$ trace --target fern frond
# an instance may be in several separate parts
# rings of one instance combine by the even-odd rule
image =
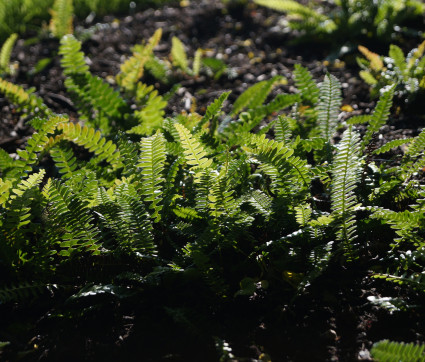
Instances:
[[[63,122],[67,121],[67,119],[61,116],[50,116],[42,125],[38,132],[34,133],[27,141],[27,145],[24,150],[17,150],[17,152],[20,157],[20,161],[14,164],[22,170],[21,172],[27,171],[31,171],[33,166],[37,161],[37,157],[40,152],[44,151],[45,147],[49,142],[48,135],[53,133]]]
[[[399,74],[401,81],[404,77],[404,75],[407,69],[407,64],[405,56],[401,48],[396,45],[392,44],[391,43],[388,55],[392,60],[394,62],[394,66],[396,67],[395,71]]]
[[[58,287],[54,284],[49,284],[33,282],[23,282],[18,284],[7,287],[0,287],[0,304],[12,302],[20,302],[27,299],[36,297],[48,290]]]
[[[318,113],[318,126],[321,132],[321,136],[330,142],[335,133],[338,122],[338,116],[342,100],[341,95],[341,84],[334,75],[327,74],[323,82],[320,86],[319,103],[317,107]]]
[[[50,154],[58,169],[61,174],[63,179],[71,178],[78,165],[77,166],[77,161],[71,148],[67,147],[63,143],[59,143],[50,150]]]
[[[320,91],[310,72],[304,67],[298,64],[294,65],[294,76],[295,84],[300,93],[302,101],[308,104],[314,105],[318,102],[319,98],[319,93]]]
[[[357,202],[355,193],[356,185],[359,180],[361,163],[360,160],[360,139],[358,133],[353,130],[351,125],[344,133],[341,141],[338,145],[338,150],[334,160],[332,174],[333,177],[331,187],[331,201],[333,213],[336,217],[338,226],[337,239],[343,243],[349,260],[354,257],[354,241],[357,237],[356,232],[355,209]]]
[[[395,85],[391,85],[393,86],[388,87],[383,91],[381,96],[374,110],[369,124],[366,132],[361,143],[363,150],[367,144],[371,141],[374,133],[378,131],[387,122],[390,112],[389,112],[392,105],[393,95],[394,95]]]
[[[194,129],[194,133],[198,132],[202,127],[202,126],[206,124],[218,116],[222,108],[224,103],[230,94],[232,92],[228,91],[230,92],[224,92],[216,99],[210,104],[208,106],[205,113],[200,122],[196,125]]]
[[[263,192],[259,190],[255,190],[250,193],[248,200],[247,198],[247,200],[250,204],[252,206],[261,214],[266,218],[266,222],[270,217],[272,212],[272,200],[268,195]]]
[[[180,68],[186,73],[190,72],[189,71],[188,61],[185,49],[183,44],[178,38],[174,36],[172,39],[172,44],[171,53],[173,64],[174,65]]]
[[[133,195],[128,185],[124,183],[117,187],[114,193],[118,205],[120,209],[116,223],[114,227],[116,232],[120,234],[118,237],[121,241],[121,247],[128,248],[143,254],[154,255],[156,254],[156,247],[152,233],[152,226],[149,220],[149,216],[143,204],[136,195]]]
[[[64,70],[64,74],[68,76],[74,76],[78,74],[88,74],[89,68],[84,58],[84,54],[81,50],[81,42],[76,39],[73,35],[65,35],[60,42],[59,54],[62,56],[61,61],[61,65]]]
[[[266,99],[268,95],[276,84],[278,82],[283,79],[281,76],[276,76],[268,80],[262,81],[257,83],[250,87],[241,94],[236,100],[233,105],[232,114],[235,115],[239,113],[246,108],[253,109],[261,105]]]
[[[365,47],[360,45],[359,47],[358,45],[358,50],[369,60],[371,69],[378,72],[382,70],[384,66],[384,64],[380,56],[377,54],[371,51]]]
[[[165,113],[164,109],[167,105],[166,100],[157,93],[159,92],[152,87],[145,84],[139,83],[137,85],[136,96],[137,102],[142,106],[142,110],[135,110],[134,115],[140,124],[127,131],[126,133],[142,135],[150,135],[162,125],[163,117]]]
[[[87,202],[81,200],[75,196],[70,188],[56,180],[52,181],[49,179],[43,190],[43,194],[49,203],[49,213],[52,224],[52,229],[62,230],[60,237],[61,242],[60,245],[62,249],[59,254],[63,256],[70,256],[72,253],[89,251],[94,254],[98,254],[100,245],[99,229],[94,224],[93,218],[89,211]]]
[[[120,157],[120,153],[115,144],[111,140],[107,141],[101,134],[100,132],[86,126],[83,126],[69,122],[67,123],[62,123],[58,125],[58,129],[62,131],[64,139],[68,140],[87,149],[88,151],[92,152],[96,155],[99,162],[103,160],[107,161],[114,167],[119,167],[121,164]]]
[[[423,129],[419,135],[415,137],[411,143],[410,143],[406,152],[406,156],[414,157],[418,157],[423,151],[424,153],[425,145],[425,129]]]
[[[292,120],[288,117],[279,116],[276,120],[274,126],[275,136],[275,140],[282,143],[286,144],[290,143],[291,135],[292,137],[291,126]]]
[[[154,136],[141,139],[141,154],[138,165],[136,166],[142,169],[141,173],[142,179],[141,190],[145,200],[151,203],[149,208],[153,210],[152,218],[155,219],[155,222],[159,222],[161,218],[160,212],[163,206],[159,204],[163,198],[162,187],[164,180],[162,176],[164,169],[164,165],[166,157],[165,142],[162,133],[156,133]]]
[[[371,350],[371,354],[373,358],[379,361],[413,361],[420,362],[425,361],[425,344],[419,344],[398,342],[386,340],[382,340],[374,344]]]
[[[289,183],[292,183],[292,189],[294,186],[294,182],[300,185],[300,187],[305,188],[309,183],[311,178],[309,168],[306,162],[293,155],[294,150],[285,146],[283,143],[266,139],[265,135],[259,136],[252,135],[248,142],[254,147],[248,151],[253,153],[258,160],[263,163],[261,170],[279,182],[280,182],[280,186],[288,191]]]
[[[186,161],[191,167],[193,169],[206,169],[210,167],[212,163],[212,159],[205,157],[207,153],[204,150],[202,146],[192,135],[188,129],[179,123],[175,123],[174,125],[179,135],[181,144],[184,149],[184,153]]]
[[[350,125],[354,125],[359,124],[369,123],[371,119],[371,116],[369,115],[358,115],[351,117],[347,120],[346,119],[346,124]]]
[[[120,86],[129,91],[133,91],[135,87],[140,78],[143,76],[145,63],[146,64],[152,56],[153,50],[160,40],[162,36],[162,29],[160,28],[155,31],[155,32],[146,45],[137,45],[133,48],[133,52],[132,56],[121,65],[121,72],[117,76],[117,81]]]
[[[54,7],[50,10],[51,18],[49,28],[51,32],[55,37],[60,38],[68,34],[73,34],[73,0],[55,0],[53,6]]]
[[[0,72],[3,72],[10,73],[10,60],[12,51],[15,43],[19,35],[15,34],[11,34],[8,38],[4,43],[1,48],[0,53]]]
[[[373,154],[381,154],[389,151],[392,149],[406,144],[409,143],[415,139],[413,138],[408,138],[404,139],[398,139],[390,141],[385,144],[379,148],[373,151]]]
[[[193,62],[192,71],[192,72],[195,77],[199,76],[200,71],[201,67],[201,58],[203,54],[203,50],[198,48],[195,53]]]
[[[7,180],[3,181],[0,177],[0,205],[4,205],[7,201],[9,198],[10,193],[9,190],[10,190],[12,186],[12,182]]]
[[[332,21],[324,15],[319,13],[315,10],[301,4],[294,0],[253,0],[256,4],[270,8],[281,12],[285,12],[291,15],[295,14],[301,16],[306,19],[313,19],[319,22],[323,22],[327,20]]]
[[[0,92],[4,94],[11,102],[16,105],[22,110],[26,110],[27,113],[31,113],[38,116],[42,117],[51,114],[51,112],[48,107],[44,104],[42,99],[37,96],[33,94],[34,89],[24,90],[22,87],[9,82],[1,78],[0,79]]]

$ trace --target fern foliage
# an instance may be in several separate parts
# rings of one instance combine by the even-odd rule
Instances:
[[[371,355],[379,361],[417,361],[415,362],[425,361],[425,345],[421,345],[412,343],[408,343],[398,342],[386,340],[382,340],[374,344],[371,350]]]
[[[56,37],[60,38],[65,35],[73,33],[73,0],[55,0],[52,9],[50,10],[51,16],[49,27],[52,34]]]
[[[344,246],[349,258],[354,258],[354,252],[353,247],[357,238],[356,229],[355,210],[358,203],[355,192],[357,184],[359,180],[361,163],[360,160],[360,137],[350,126],[344,133],[343,137],[338,146],[338,150],[333,165],[333,178],[331,187],[331,197],[333,213],[337,220],[337,236],[338,240],[344,243]]]
[[[4,73],[9,74],[7,73],[12,73],[10,65],[10,60],[12,51],[15,43],[18,37],[19,36],[15,33],[11,35],[10,35],[6,41],[4,43],[1,48],[0,53],[0,74],[4,72]]]

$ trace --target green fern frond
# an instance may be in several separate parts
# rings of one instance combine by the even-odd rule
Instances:
[[[299,204],[301,205],[294,207],[295,213],[295,217],[297,222],[300,227],[305,227],[309,222],[312,214],[312,210],[310,205],[308,204]]]
[[[294,67],[294,76],[295,84],[300,93],[302,101],[307,104],[316,105],[319,99],[319,93],[320,91],[310,72],[302,66],[297,63]]]
[[[151,134],[156,130],[160,128],[163,122],[163,117],[165,113],[164,109],[167,105],[166,100],[157,93],[159,92],[152,87],[145,84],[139,83],[137,85],[136,96],[137,102],[142,106],[142,110],[135,110],[134,115],[140,124],[126,132],[130,134],[147,135]]]
[[[398,361],[425,362],[425,344],[420,344],[398,342],[386,340],[382,340],[374,344],[371,350],[371,356],[378,361],[394,361],[394,362]]]
[[[182,69],[185,73],[189,73],[190,72],[188,64],[188,61],[185,49],[183,44],[178,38],[174,36],[172,39],[171,58],[172,56],[173,65],[174,65]]]
[[[396,45],[392,44],[391,43],[388,55],[392,58],[395,67],[396,67],[395,71],[399,74],[400,78],[400,79],[404,79],[404,76],[407,69],[407,64],[405,56],[401,48]]]
[[[7,201],[9,198],[10,193],[9,192],[12,186],[12,182],[7,180],[3,181],[0,177],[0,205],[4,205]]]
[[[164,165],[166,157],[165,142],[162,133],[156,133],[154,136],[141,139],[141,154],[137,167],[141,168],[142,183],[141,186],[142,194],[145,200],[152,204],[148,207],[153,210],[152,218],[155,219],[155,222],[159,222],[161,218],[160,212],[163,206],[159,204],[163,199],[162,186],[164,179],[162,176],[164,169]]]
[[[133,55],[121,65],[121,72],[117,76],[117,81],[120,86],[129,91],[133,91],[135,87],[140,78],[143,76],[145,64],[150,60],[152,56],[153,50],[160,40],[162,36],[162,28],[156,30],[152,37],[148,41],[147,45],[136,45],[133,49]]]
[[[74,195],[70,188],[56,180],[49,179],[43,190],[43,195],[46,197],[49,204],[49,215],[52,229],[63,231],[59,234],[61,242],[60,246],[62,249],[59,254],[63,256],[69,256],[76,252],[90,252],[98,255],[100,244],[99,230],[94,224],[93,216],[89,212],[87,201],[83,201]]]
[[[294,150],[285,146],[284,143],[266,139],[264,135],[260,136],[252,135],[248,142],[254,147],[248,150],[262,163],[261,170],[280,183],[280,186],[284,188],[288,193],[289,183],[292,183],[292,189],[294,186],[294,182],[298,183],[303,188],[309,184],[311,177],[309,168],[305,160],[301,160],[299,157],[293,156]]]
[[[61,174],[63,179],[67,179],[71,178],[78,165],[76,159],[72,150],[63,143],[59,143],[50,150],[50,154],[56,166]]]
[[[193,169],[206,169],[210,167],[212,163],[212,159],[205,157],[207,154],[204,150],[202,146],[192,135],[188,129],[179,123],[175,123],[174,125],[179,134],[181,144],[184,149],[184,154],[186,161],[191,167]]]
[[[356,231],[355,210],[357,203],[355,192],[356,186],[360,176],[361,161],[360,158],[360,139],[358,133],[353,130],[351,125],[344,133],[341,141],[338,145],[338,150],[334,160],[332,174],[333,177],[331,187],[331,201],[333,213],[337,221],[338,228],[337,233],[337,239],[344,243],[344,248],[349,259],[354,258],[354,240],[357,238]]]
[[[12,51],[15,43],[18,37],[18,35],[17,34],[13,34],[9,36],[9,37],[4,43],[1,48],[0,53],[0,72],[10,73],[10,60]]]
[[[425,147],[425,129],[423,129],[419,135],[415,137],[411,143],[410,143],[406,152],[406,156],[413,157],[417,157],[421,155],[424,151]]]
[[[33,282],[24,282],[8,287],[0,287],[0,304],[12,302],[20,302],[27,299],[36,297],[48,290],[50,291],[58,286],[54,284],[49,284]]]
[[[198,48],[195,53],[193,61],[192,72],[195,77],[199,76],[200,71],[201,67],[201,59],[203,54],[203,50]]]
[[[320,22],[323,22],[327,20],[332,21],[325,16],[326,15],[321,14],[314,10],[308,7],[301,4],[294,0],[253,0],[256,4],[270,8],[281,12],[285,12],[291,15],[299,15],[306,19],[313,19]]]
[[[415,139],[413,138],[408,138],[404,139],[398,139],[390,141],[385,144],[379,148],[373,151],[373,153],[378,155],[389,151],[394,148],[404,145],[413,141]]]
[[[257,83],[250,87],[241,94],[236,100],[233,105],[233,108],[231,114],[235,115],[239,113],[246,108],[253,109],[263,104],[269,94],[278,81],[279,82],[284,78],[280,76],[276,76],[268,80],[262,81]]]
[[[121,241],[121,247],[128,248],[143,254],[154,255],[156,254],[156,247],[152,232],[152,226],[149,220],[149,216],[143,204],[140,200],[137,194],[133,195],[130,186],[124,183],[116,188],[114,194],[120,209],[115,227],[116,233],[120,234],[119,238]]]
[[[279,116],[276,120],[274,126],[275,136],[275,140],[282,143],[286,144],[290,143],[290,140],[292,135],[291,124],[292,126],[294,120],[287,117]]]
[[[61,116],[50,116],[43,124],[39,131],[33,134],[31,138],[28,139],[27,144],[24,150],[18,149],[17,152],[20,158],[19,162],[15,162],[15,167],[21,168],[21,174],[25,171],[32,171],[32,165],[36,164],[38,155],[39,153],[44,151],[49,141],[48,135],[53,133],[64,122],[68,120]]]
[[[272,212],[272,200],[268,195],[263,192],[259,190],[255,190],[250,193],[248,200],[247,198],[247,200],[251,206],[252,206],[261,214],[266,218],[266,222],[270,217]]]
[[[194,129],[194,133],[198,132],[204,125],[211,121],[218,116],[222,108],[224,103],[230,94],[232,92],[228,91],[230,92],[224,92],[216,99],[210,104],[208,106],[205,113],[200,122],[196,125]]]
[[[317,107],[318,115],[318,126],[321,132],[321,136],[330,142],[334,134],[335,134],[338,122],[338,116],[340,109],[342,99],[341,96],[341,84],[334,75],[327,74],[323,82],[320,86],[319,98],[320,100]]]
[[[374,133],[378,131],[387,121],[390,113],[390,109],[392,105],[393,95],[394,95],[395,85],[391,85],[393,86],[388,87],[383,91],[381,96],[375,108],[366,132],[364,136],[361,144],[363,150],[370,141],[371,141]]]
[[[351,117],[345,121],[347,125],[355,125],[360,124],[369,123],[371,119],[371,115],[357,115],[352,117]]]
[[[84,58],[84,54],[81,50],[81,42],[76,39],[73,35],[65,35],[60,42],[59,54],[61,55],[61,65],[64,70],[64,74],[68,76],[74,76],[78,74],[88,74],[89,68]]]
[[[49,28],[51,32],[55,37],[60,38],[68,34],[73,34],[73,0],[55,0],[53,6],[54,7],[50,10],[51,18]]]
[[[98,162],[104,160],[110,163],[113,167],[117,167],[121,166],[120,153],[115,144],[111,140],[107,141],[101,134],[100,132],[86,126],[83,126],[69,122],[67,123],[62,123],[58,125],[58,129],[62,131],[64,139],[68,140],[87,149],[89,151],[94,153]]]
[[[286,108],[295,104],[301,100],[299,94],[278,94],[272,101],[267,104],[257,106],[253,109],[248,110],[247,112],[254,121],[257,120],[257,122],[262,120],[266,117],[270,115],[280,111]],[[255,126],[250,128],[250,129],[254,128]]]
[[[52,114],[48,107],[44,104],[42,99],[37,96],[33,94],[34,89],[24,90],[22,87],[9,82],[1,78],[0,79],[0,92],[4,94],[12,103],[18,106],[20,110],[24,110],[29,113],[43,117]]]
[[[0,148],[0,172],[4,175],[6,171],[14,166],[14,161],[12,157],[2,148]]]

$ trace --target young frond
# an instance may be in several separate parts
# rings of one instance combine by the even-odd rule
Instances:
[[[378,155],[389,151],[394,148],[404,145],[413,141],[415,139],[413,138],[408,138],[404,139],[398,139],[390,141],[385,144],[379,148],[373,151],[373,153]]]
[[[22,110],[26,110],[27,113],[31,113],[42,117],[50,114],[51,112],[48,107],[44,104],[42,99],[37,96],[33,94],[34,89],[24,90],[22,87],[9,82],[1,78],[0,79],[0,92],[4,94],[11,102],[16,105]]]
[[[230,94],[232,92],[228,91],[230,92],[224,92],[207,107],[205,114],[201,120],[195,127],[193,131],[196,133],[198,131],[202,128],[202,126],[213,120],[214,118],[218,116],[222,108],[224,103]]]
[[[60,38],[65,35],[73,33],[73,0],[55,0],[53,6],[54,7],[50,10],[51,18],[49,28],[51,32],[55,37]]]
[[[331,197],[332,211],[337,221],[337,239],[344,243],[344,248],[349,259],[354,257],[353,251],[354,241],[356,238],[356,231],[355,210],[357,203],[355,192],[356,186],[359,180],[361,164],[360,156],[360,139],[358,133],[353,130],[351,125],[344,133],[342,139],[338,145],[338,150],[334,160],[332,172]]]
[[[9,37],[4,43],[1,48],[0,52],[0,74],[2,73],[1,72],[10,73],[10,60],[12,51],[15,43],[18,37],[17,33],[10,35]]]
[[[172,39],[171,57],[174,65],[180,68],[186,73],[190,72],[188,64],[188,61],[185,49],[184,48],[184,44],[178,38],[174,36]]]
[[[81,49],[81,42],[76,39],[73,35],[65,35],[60,42],[59,54],[62,56],[61,61],[61,65],[64,70],[64,74],[68,76],[74,76],[78,74],[88,74],[89,68],[84,58],[84,53],[80,51]]]
[[[160,28],[155,31],[155,32],[146,45],[137,45],[133,48],[133,52],[132,56],[121,65],[121,72],[118,74],[117,79],[118,84],[127,90],[130,91],[134,90],[139,79],[143,76],[145,64],[151,59],[155,46],[158,44],[162,36],[162,29]]]
[[[150,204],[149,208],[153,210],[152,218],[157,222],[161,219],[160,212],[163,206],[159,204],[163,198],[162,185],[164,181],[163,174],[166,157],[165,142],[163,135],[161,133],[157,133],[151,137],[143,138],[141,141],[141,154],[137,167],[141,168],[142,184],[141,183],[142,194],[145,200],[149,202]]]
[[[341,95],[341,84],[334,75],[327,74],[323,82],[320,86],[319,99],[319,103],[317,107],[318,113],[318,126],[321,132],[321,136],[330,142],[336,131],[338,120],[338,116],[342,100]]]

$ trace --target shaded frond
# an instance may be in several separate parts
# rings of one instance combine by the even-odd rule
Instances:
[[[355,209],[357,202],[355,192],[356,187],[359,180],[361,163],[360,160],[360,139],[358,133],[353,130],[351,125],[344,133],[342,139],[338,145],[338,150],[334,160],[332,172],[331,197],[332,211],[336,218],[338,227],[337,234],[337,239],[343,242],[347,255],[349,259],[354,257],[354,241],[356,238],[356,232]]]

